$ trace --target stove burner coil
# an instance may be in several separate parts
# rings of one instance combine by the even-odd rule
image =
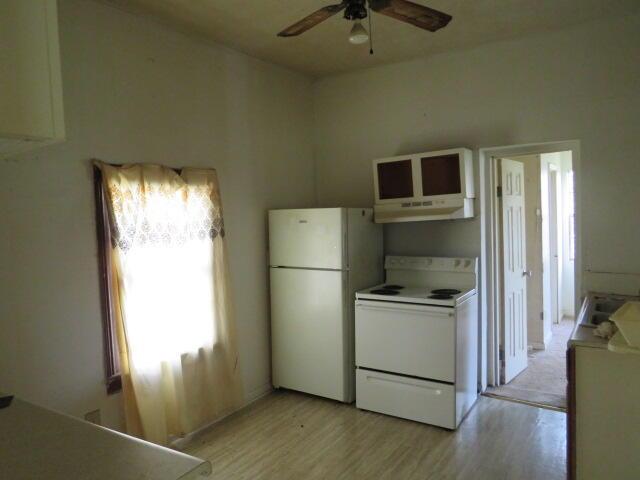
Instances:
[[[399,292],[396,290],[395,290],[383,288],[379,289],[375,289],[370,291],[371,294],[386,295],[397,295]]]
[[[381,288],[383,289],[398,290],[400,290],[404,288],[404,286],[392,284],[388,284],[390,285],[385,285]]]
[[[438,294],[445,295],[454,295],[459,294],[462,292],[460,290],[454,289],[437,289],[432,291],[432,293],[438,295]]]
[[[444,300],[452,299],[453,297],[452,295],[442,294],[434,294],[427,297],[431,299]]]

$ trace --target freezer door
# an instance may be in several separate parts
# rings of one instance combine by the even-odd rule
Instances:
[[[303,268],[316,268],[340,270],[347,268],[344,261],[346,242],[346,221],[345,210],[340,208],[314,209],[274,210],[269,212],[269,238],[270,266],[285,266]]]
[[[347,402],[352,401],[354,376],[352,356],[348,353],[352,346],[346,321],[347,311],[345,307],[344,289],[347,273],[339,271],[290,269],[285,268],[270,268],[273,383],[276,388],[283,387]]]

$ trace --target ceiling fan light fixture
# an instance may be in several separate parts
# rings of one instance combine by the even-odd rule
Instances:
[[[354,24],[350,32],[349,38],[349,42],[356,45],[362,44],[367,42],[369,38],[369,35],[367,31],[362,25],[359,19],[354,21]]]

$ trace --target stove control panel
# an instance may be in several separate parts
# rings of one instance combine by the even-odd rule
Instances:
[[[466,272],[473,273],[477,271],[477,258],[459,258],[437,257],[421,257],[399,256],[387,256],[385,260],[385,270],[421,270],[432,271],[455,272]]]

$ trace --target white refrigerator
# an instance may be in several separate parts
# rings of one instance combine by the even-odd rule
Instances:
[[[354,291],[383,282],[383,241],[381,225],[373,223],[373,210],[364,208],[326,208],[313,209],[273,210],[269,212],[269,241],[272,357],[272,379],[274,387],[295,390],[350,403],[355,397],[354,332]]]

